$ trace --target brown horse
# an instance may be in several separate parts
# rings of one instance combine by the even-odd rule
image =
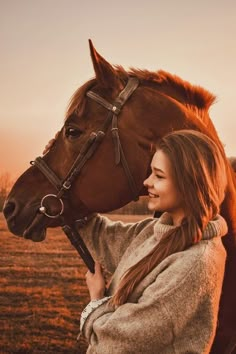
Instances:
[[[36,241],[44,240],[46,228],[58,226],[75,219],[86,217],[92,212],[104,212],[116,209],[124,205],[139,195],[144,195],[143,181],[149,173],[152,151],[151,146],[160,137],[172,130],[187,129],[199,130],[208,135],[219,145],[224,155],[224,150],[208,113],[209,108],[216,98],[204,89],[193,85],[164,71],[153,72],[133,69],[128,72],[119,66],[114,67],[98,54],[90,40],[90,50],[96,77],[86,83],[76,91],[69,106],[64,125],[50,151],[41,159],[27,170],[17,181],[11,191],[5,204],[4,212],[10,231],[15,234]],[[219,323],[212,353],[230,353],[236,342],[236,282],[235,278],[236,260],[236,180],[232,169],[225,156],[228,175],[228,185],[221,211],[228,223],[229,233],[223,240],[228,255],[219,315]],[[59,197],[54,197],[58,190],[59,183]]]

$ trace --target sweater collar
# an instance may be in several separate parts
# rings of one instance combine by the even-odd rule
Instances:
[[[210,239],[214,237],[221,237],[223,236],[227,233],[228,229],[227,224],[225,220],[221,215],[217,215],[214,219],[209,222],[204,230],[202,239],[205,240]],[[161,215],[161,216],[157,221],[157,222],[154,227],[154,232],[163,234],[177,227],[173,225],[173,222],[171,216],[166,212]]]

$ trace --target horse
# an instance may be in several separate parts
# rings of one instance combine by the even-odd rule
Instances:
[[[225,155],[223,146],[209,115],[209,108],[215,101],[215,96],[204,88],[192,84],[177,76],[161,70],[154,72],[132,68],[126,71],[121,65],[112,65],[99,54],[89,39],[90,51],[95,77],[89,80],[74,93],[69,104],[64,123],[53,145],[44,156],[36,159],[32,164],[17,180],[7,198],[3,211],[10,231],[14,234],[38,242],[46,238],[46,228],[61,226],[79,219],[85,222],[93,212],[106,212],[117,209],[147,193],[143,186],[143,182],[150,172],[150,162],[154,152],[152,147],[158,139],[173,130],[190,129],[201,131],[214,140],[221,150],[225,160],[228,182],[224,200],[221,207],[221,213],[228,223],[228,234],[222,239],[228,255],[219,312],[219,322],[211,353],[231,353],[236,345],[236,281],[234,276],[236,267],[236,179],[232,168]]]

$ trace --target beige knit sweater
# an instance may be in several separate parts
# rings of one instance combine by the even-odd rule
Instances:
[[[106,302],[94,310],[85,321],[83,328],[83,333],[90,344],[87,353],[108,354],[176,354],[189,353],[200,354],[209,353],[215,334],[217,322],[217,316],[224,272],[226,254],[220,238],[227,233],[227,225],[222,217],[218,216],[215,220],[210,222],[205,230],[203,240],[185,251],[170,255],[143,279],[127,302],[116,309]],[[134,224],[125,224],[121,222],[113,222],[106,218],[98,215],[90,220],[86,227],[80,230],[82,236],[92,254],[113,276],[107,295],[112,295],[117,287],[120,279],[126,270],[146,255],[159,241],[162,235],[173,226],[167,212],[159,219],[150,218]]]

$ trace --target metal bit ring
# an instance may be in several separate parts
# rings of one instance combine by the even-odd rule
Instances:
[[[58,218],[64,211],[64,204],[61,198],[58,198],[57,195],[53,194],[48,194],[46,195],[42,198],[41,203],[39,209],[40,213],[41,213],[50,218]],[[57,199],[60,203],[61,205],[61,209],[59,213],[55,215],[50,215],[47,211],[46,207],[43,205],[43,201],[44,202],[46,198],[48,198],[49,197],[53,197]]]

